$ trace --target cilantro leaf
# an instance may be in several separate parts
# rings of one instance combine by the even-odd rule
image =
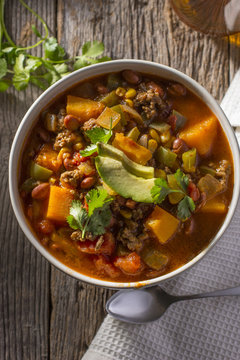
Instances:
[[[108,143],[112,135],[112,131],[111,129],[109,130],[102,128],[96,127],[90,130],[87,130],[85,133],[91,141],[94,145],[95,144],[98,142]]]
[[[178,207],[178,213],[177,211],[178,218],[184,221],[190,217],[192,212],[195,210],[195,206],[194,202],[191,197],[187,196],[186,196],[179,202]]]
[[[83,150],[79,151],[81,155],[86,157],[91,155],[97,151],[97,146],[95,145],[99,142],[102,142],[106,144],[107,144],[110,139],[112,135],[112,119],[111,121],[110,128],[109,130],[97,127],[94,128],[90,130],[87,130],[85,133],[90,140],[91,140],[92,144],[88,146]]]
[[[0,80],[0,92],[6,91],[8,88],[10,84],[6,81],[8,80]]]
[[[42,36],[38,30],[35,25],[30,26],[32,27],[32,31],[34,32],[36,36],[42,39]]]
[[[154,183],[155,185],[151,190],[151,194],[154,203],[158,203],[159,204],[164,201],[167,195],[172,192],[167,183],[166,180],[165,180],[161,178],[157,178]]]
[[[104,188],[99,188],[97,189],[93,189],[88,192],[86,196],[86,200],[88,205],[88,214],[90,217],[93,213],[95,209],[102,207],[107,203],[113,200],[112,199],[111,196],[110,198],[107,192]]]
[[[70,214],[67,218],[67,221],[70,227],[76,230],[79,229],[82,231],[82,237],[84,240],[85,232],[90,232],[94,236],[100,235],[105,233],[105,228],[109,225],[112,215],[110,208],[110,203],[113,199],[109,197],[107,192],[104,188],[99,188],[90,190],[86,196],[86,200],[88,207],[88,212],[82,205],[81,201],[73,201],[70,210]]]
[[[110,208],[109,203],[108,203],[99,208],[95,209],[92,216],[90,217],[88,225],[87,230],[88,231],[94,235],[101,235],[105,233],[105,228],[109,225],[112,215]]]
[[[6,75],[7,71],[7,63],[5,59],[4,58],[0,58],[0,79],[2,78]]]
[[[65,51],[58,43],[56,38],[52,37],[46,39],[44,43],[45,58],[55,61],[63,60],[63,59],[65,55]]]
[[[174,175],[177,182],[179,186],[183,191],[186,195],[187,188],[189,183],[189,179],[187,175],[185,175],[179,168]]]
[[[94,144],[90,144],[92,145],[87,146],[85,149],[80,151],[80,154],[85,157],[89,156],[93,154],[97,151],[97,146]]]
[[[70,214],[67,218],[67,221],[70,227],[76,230],[77,229],[84,230],[84,226],[87,220],[88,216],[87,212],[82,206],[82,205],[81,201],[75,200],[74,202],[73,200],[70,210]]]
[[[92,41],[94,42],[87,41],[82,47],[82,55],[89,57],[93,57],[95,58],[103,53],[104,49],[104,47],[103,43],[98,41]]]

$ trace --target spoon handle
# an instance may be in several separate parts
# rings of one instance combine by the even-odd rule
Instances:
[[[218,290],[201,294],[190,295],[182,296],[175,300],[183,301],[181,300],[186,300],[204,298],[210,297],[229,296],[235,296],[240,295],[240,286],[237,287],[224,289],[222,290]]]

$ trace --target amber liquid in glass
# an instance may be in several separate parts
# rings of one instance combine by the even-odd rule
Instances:
[[[192,28],[198,31],[212,35],[219,36],[223,36],[235,34],[240,32],[240,0],[170,0],[172,6],[182,21]]]

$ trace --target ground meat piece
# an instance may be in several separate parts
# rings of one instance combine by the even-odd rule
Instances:
[[[153,209],[154,205],[150,204],[140,203],[132,212],[132,219],[136,221],[139,221],[144,219],[149,216]]]
[[[140,251],[143,245],[143,242],[135,235],[132,232],[128,227],[123,228],[125,229],[120,230],[120,231],[117,235],[117,240],[122,242],[129,250],[134,251]]]
[[[89,130],[96,126],[96,119],[92,118],[89,120],[84,122],[82,126],[82,130],[85,131]]]
[[[62,173],[60,179],[61,183],[64,183],[64,185],[74,188],[77,188],[80,184],[81,181],[83,177],[83,174],[81,170],[77,169],[70,171],[66,171]]]
[[[171,113],[172,109],[172,106],[160,96],[159,92],[153,89],[149,89],[145,91],[138,91],[138,92],[134,100],[134,106],[137,110],[141,112],[141,114],[148,124],[155,120],[163,120],[167,118]]]
[[[79,135],[77,132],[73,132],[67,129],[65,130],[64,130],[57,135],[54,145],[55,150],[60,151],[61,148],[66,146],[70,146],[77,142]]]
[[[231,167],[230,163],[226,160],[221,160],[219,166],[216,170],[216,175],[219,179],[219,180],[223,187],[225,189],[227,186],[229,176],[231,173]]]
[[[87,232],[85,234],[83,239],[82,236],[82,232],[81,230],[77,230],[73,232],[70,237],[71,237],[71,240],[75,241],[79,241],[83,242],[87,240],[93,241],[96,240],[96,236],[93,236],[91,233]]]
[[[66,114],[66,112],[65,108],[61,108],[59,111],[59,113],[57,115],[57,127],[56,132],[58,133],[64,130],[65,129],[64,122],[64,118]]]

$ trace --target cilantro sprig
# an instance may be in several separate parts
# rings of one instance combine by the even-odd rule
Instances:
[[[179,169],[174,175],[178,185],[180,189],[171,189],[168,184],[167,181],[161,178],[157,178],[154,183],[155,184],[151,190],[152,199],[155,204],[161,204],[165,200],[166,196],[172,193],[180,193],[184,195],[183,199],[178,203],[177,214],[178,218],[184,221],[188,219],[191,215],[191,214],[195,209],[195,204],[191,197],[187,196],[187,191],[189,180],[187,176]]]
[[[86,149],[80,151],[80,154],[85,157],[91,155],[97,151],[97,145],[95,145],[99,142],[103,142],[101,143],[107,144],[111,137],[113,133],[112,132],[112,118],[110,124],[110,128],[109,130],[102,128],[96,127],[92,129],[86,131],[85,134],[90,140],[91,142],[91,144],[85,148]]]
[[[17,46],[11,38],[7,31],[4,20],[4,8],[5,0],[0,0],[0,91],[6,91],[11,84],[19,91],[27,88],[29,84],[33,84],[44,90],[57,81],[71,72],[86,66],[100,62],[111,60],[108,56],[99,57],[104,53],[104,47],[103,43],[97,41],[87,42],[81,48],[81,55],[72,58],[68,58],[64,50],[54,37],[49,37],[49,32],[46,22],[32,9],[22,0],[19,0],[24,7],[35,16],[38,21],[43,25],[44,31],[44,35],[42,35],[35,25],[32,25],[32,30],[39,40],[34,44],[27,47],[23,47]],[[42,46],[44,54],[42,57],[34,56],[28,51],[38,46]]]
[[[101,235],[105,233],[105,228],[109,225],[112,215],[110,208],[110,204],[113,198],[109,196],[106,190],[102,188],[96,188],[98,189],[93,189],[88,192],[85,198],[87,205],[87,209],[82,205],[81,201],[75,200],[72,203],[70,210],[70,214],[67,218],[67,221],[70,227],[76,230],[79,229],[82,231],[82,238],[84,239],[86,232],[90,232],[94,236]]]

